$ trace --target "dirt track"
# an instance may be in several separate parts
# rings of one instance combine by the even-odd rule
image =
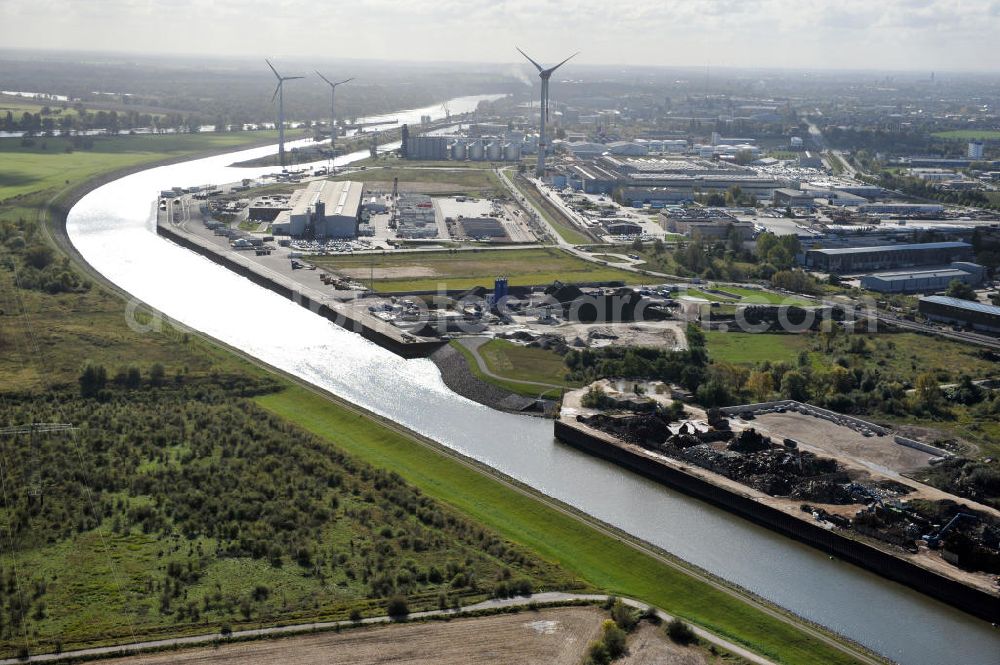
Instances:
[[[628,643],[629,652],[621,661],[616,661],[617,665],[708,665],[719,661],[711,656],[705,649],[698,646],[683,647],[673,643],[665,635],[663,626],[654,626],[644,622],[636,630],[634,634],[630,636]]]
[[[389,662],[410,665],[494,665],[502,663],[518,663],[524,665],[578,665],[582,660],[587,644],[597,637],[605,615],[599,609],[591,607],[571,607],[476,618],[363,628],[266,641],[257,641],[123,658],[95,661],[104,665],[122,665],[126,663],[200,665],[283,665],[290,662],[299,665],[372,665]]]

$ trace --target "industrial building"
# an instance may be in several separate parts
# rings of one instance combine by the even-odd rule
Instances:
[[[572,143],[565,144],[566,149],[574,156],[581,159],[595,158],[605,153],[608,149],[606,144],[581,141]]]
[[[357,238],[362,204],[363,184],[351,181],[332,181],[320,180],[311,182],[308,186],[294,191],[288,201],[289,209],[281,211],[274,220],[271,231],[276,235],[286,235],[296,237],[319,238]]]
[[[442,136],[408,136],[406,140],[405,158],[415,160],[440,161],[449,159],[449,148],[451,141],[450,137]]]
[[[741,221],[722,211],[710,212],[714,209],[705,209],[702,214],[693,216],[686,212],[664,214],[660,215],[660,223],[666,231],[706,239],[721,239],[728,238],[731,231],[735,230],[742,240],[749,240],[753,238],[755,230],[754,223],[747,221]]]
[[[814,204],[814,196],[809,192],[788,188],[778,188],[773,191],[772,198],[773,205],[777,207],[798,207],[811,208]]]
[[[933,295],[920,298],[918,304],[918,309],[921,314],[932,320],[958,325],[971,327],[975,329],[990,332],[1000,333],[1000,307],[950,297]]]
[[[422,194],[408,194],[401,194],[397,202],[396,211],[397,235],[401,238],[434,238],[438,236],[438,230],[432,198]]]
[[[638,223],[627,221],[616,220],[609,221],[604,225],[608,234],[618,236],[637,236],[643,233],[642,227]]]
[[[891,203],[887,202],[885,203],[871,203],[860,205],[857,210],[863,214],[879,214],[912,215],[941,214],[944,210],[944,206],[940,204],[923,204]]]
[[[519,161],[526,146],[523,133],[506,130],[504,137],[493,137],[471,138],[460,136],[434,135],[408,136],[406,140],[406,148],[403,152],[406,159],[435,161],[452,160],[463,161],[467,159],[472,161],[511,162]]]
[[[826,249],[810,249],[805,254],[805,266],[814,270],[840,274],[846,274],[886,269],[905,268],[915,266],[927,266],[948,265],[957,261],[967,261],[973,258],[972,245],[962,242],[935,242],[929,243],[872,246]]]
[[[869,274],[861,278],[861,288],[883,293],[927,293],[946,289],[954,279],[974,287],[982,283],[985,276],[985,268],[979,264],[964,262],[954,262],[949,267],[931,270]]]
[[[984,153],[984,141],[972,141],[968,143],[967,157],[972,160],[982,160]]]
[[[289,197],[277,195],[261,196],[253,200],[248,207],[248,221],[273,222],[281,212],[291,210],[291,206],[289,202]]]
[[[500,240],[508,238],[507,233],[502,224],[498,219],[489,217],[480,217],[478,218],[461,218],[461,225],[465,235],[472,238],[483,239]]]
[[[696,193],[724,192],[733,186],[739,186],[743,192],[761,199],[770,198],[774,190],[788,183],[766,175],[759,175],[752,170],[730,164],[694,157],[631,157],[606,154],[587,164],[575,165],[570,168],[569,179],[570,186],[588,193],[611,193],[617,188],[629,189],[639,200],[649,199],[642,190],[662,192],[661,200],[693,200]]]

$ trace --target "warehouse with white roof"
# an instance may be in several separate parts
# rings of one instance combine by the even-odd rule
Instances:
[[[333,181],[321,180],[311,182],[304,188],[295,190],[288,201],[290,209],[280,212],[272,225],[272,234],[308,238],[357,238],[362,203],[363,189],[362,183],[351,181]]]

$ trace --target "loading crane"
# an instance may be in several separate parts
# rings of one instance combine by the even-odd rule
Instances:
[[[963,519],[969,519],[975,521],[978,519],[975,515],[960,512],[955,515],[948,523],[935,534],[922,536],[927,543],[928,547],[932,549],[936,549],[940,546],[941,542],[954,527]]]

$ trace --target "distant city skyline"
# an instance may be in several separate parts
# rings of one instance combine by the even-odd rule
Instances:
[[[7,48],[118,51],[157,54],[258,55],[428,61],[519,63],[515,43],[546,60],[580,49],[579,64],[953,71],[997,71],[995,35],[1000,34],[1000,0],[724,0],[634,0],[621,9],[604,0],[440,0],[432,4],[416,0],[362,0],[330,6],[302,0],[172,0],[73,2],[66,0],[5,0],[0,5],[0,44]]]

